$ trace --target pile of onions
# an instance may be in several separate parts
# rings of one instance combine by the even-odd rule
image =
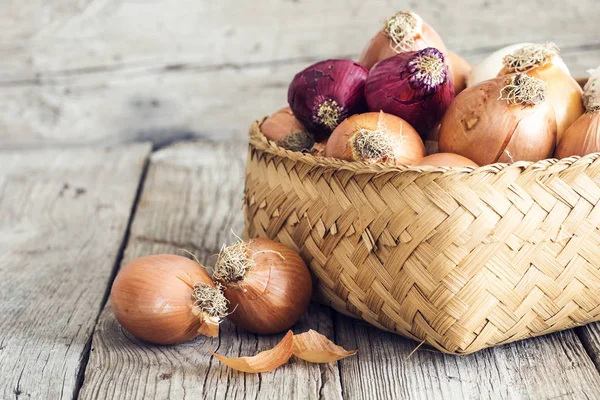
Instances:
[[[359,57],[358,62],[370,70],[375,64],[382,60],[403,52],[422,50],[428,47],[433,47],[438,49],[444,53],[448,52],[442,40],[435,30],[418,15],[415,13],[407,11],[400,11],[386,21],[383,29],[374,36],[365,48]]]
[[[513,74],[486,81],[466,89],[457,97],[448,110],[441,123],[439,142],[440,151],[454,153],[464,156],[481,166],[498,162],[510,163],[521,160],[536,161],[550,157],[554,150],[556,138],[556,120],[552,106],[547,99],[547,84],[541,80],[525,74]]]
[[[228,307],[227,301],[202,265],[187,258],[174,255],[163,254],[142,257],[134,260],[120,270],[113,284],[110,297],[113,312],[122,326],[133,335],[148,342],[156,344],[177,344],[190,340],[201,334],[212,337],[217,336],[220,321],[226,316]]]
[[[594,70],[590,70],[591,76],[586,84],[584,88],[583,101],[585,108],[585,113],[578,118],[567,130],[558,144],[555,154],[555,158],[563,158],[571,156],[583,156],[591,153],[600,152],[600,67]]]
[[[582,115],[584,111],[582,101],[582,89],[576,81],[569,73],[560,56],[558,47],[552,43],[545,44],[533,44],[522,47],[505,56],[503,62],[503,68],[499,75],[515,73],[524,73],[543,80],[548,84],[548,90],[547,97],[555,112],[557,127],[557,141],[561,140],[562,136],[570,125]]]
[[[326,145],[326,156],[352,161],[361,161],[369,163],[385,163],[393,165],[409,165],[425,157],[425,147],[417,132],[407,122],[400,118],[389,114],[372,112],[353,116],[344,121],[332,134]]]
[[[284,245],[267,239],[256,239],[246,242],[242,241],[231,246],[223,248],[218,257],[213,276],[214,280],[223,286],[225,296],[229,302],[229,312],[228,319],[249,332],[264,334],[278,333],[288,329],[298,320],[308,307],[312,294],[312,281],[308,268],[298,254]]]
[[[365,95],[370,112],[382,111],[386,113],[395,115],[405,120],[410,124],[424,137],[438,124],[454,97],[454,88],[444,56],[440,51],[434,48],[428,48],[418,51],[404,52],[383,60],[373,67],[369,73],[365,87]]]
[[[312,148],[315,143],[314,136],[306,130],[302,124],[297,120],[289,107],[284,107],[266,119],[260,126],[262,133],[270,140],[276,142],[276,144],[286,149],[293,151],[304,151]]]

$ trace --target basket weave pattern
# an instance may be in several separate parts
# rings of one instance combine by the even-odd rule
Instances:
[[[315,157],[285,150],[266,140],[256,122],[251,128],[246,180],[245,206],[246,238],[262,237],[277,240],[298,251],[308,264],[316,280],[317,297],[340,312],[365,320],[373,325],[429,344],[446,353],[466,354],[488,347],[600,320],[600,154],[562,160],[546,160],[536,163],[519,162],[509,165],[496,164],[479,168],[391,167]]]

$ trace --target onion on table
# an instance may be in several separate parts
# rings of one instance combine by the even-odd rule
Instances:
[[[558,47],[552,43],[534,44],[522,47],[505,56],[503,62],[503,68],[499,75],[515,73],[524,73],[543,80],[548,84],[547,98],[554,110],[557,124],[557,142],[560,142],[563,135],[570,125],[574,123],[584,112],[582,100],[582,89],[575,79],[571,76],[560,56]]]
[[[410,124],[400,118],[389,114],[371,112],[352,116],[339,125],[328,140],[325,154],[326,156],[351,161],[361,161],[369,163],[384,163],[394,165],[411,165],[425,156],[425,147],[420,137]]]
[[[273,141],[279,146],[292,151],[302,151],[311,149],[315,142],[314,136],[306,130],[306,128],[297,120],[289,107],[284,107],[276,112],[260,124],[260,130],[269,140]]]
[[[510,163],[521,160],[536,161],[551,157],[554,150],[556,139],[556,120],[552,106],[547,99],[547,86],[545,82],[525,74],[513,74],[492,79],[466,89],[457,97],[448,110],[441,123],[439,142],[440,151],[458,154],[468,158],[480,166],[499,162]]]
[[[223,286],[223,293],[229,302],[229,312],[228,319],[243,329],[253,333],[266,334],[278,333],[290,328],[304,313],[308,307],[312,294],[312,279],[308,269],[301,257],[295,252],[283,244],[266,239],[255,239],[248,241],[242,241],[222,249],[215,264],[214,280]]]
[[[177,344],[190,340],[201,334],[212,337],[217,336],[220,322],[227,314],[227,301],[202,265],[187,258],[174,255],[162,254],[142,257],[134,260],[120,270],[113,284],[110,297],[113,312],[122,326],[133,335],[148,342],[156,344]]]
[[[380,111],[398,116],[410,124],[424,137],[439,123],[454,97],[454,88],[444,56],[440,51],[434,48],[427,48],[419,51],[405,52],[386,59],[380,62],[371,69],[365,85],[365,96],[370,111]]]
[[[590,70],[591,76],[586,84],[584,88],[583,101],[585,109],[585,113],[578,118],[567,130],[558,144],[555,153],[555,158],[563,158],[571,156],[583,156],[591,153],[600,152],[600,67],[594,70]]]

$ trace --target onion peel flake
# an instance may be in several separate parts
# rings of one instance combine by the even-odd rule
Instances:
[[[358,350],[349,351],[335,344],[323,335],[311,329],[307,332],[293,336],[293,355],[299,358],[312,363],[326,363],[340,360],[349,356],[356,354]]]

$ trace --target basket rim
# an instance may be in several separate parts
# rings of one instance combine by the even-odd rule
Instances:
[[[259,127],[267,117],[254,121],[249,130],[249,142],[250,146],[270,154],[312,166],[316,166],[331,170],[344,170],[351,171],[356,174],[377,174],[411,172],[420,173],[428,172],[443,173],[452,173],[468,175],[473,174],[488,173],[497,174],[510,169],[519,169],[523,172],[528,171],[550,171],[554,172],[561,171],[572,166],[577,167],[590,165],[600,157],[600,152],[588,154],[582,157],[578,156],[573,156],[561,159],[551,158],[535,162],[525,161],[518,161],[512,164],[504,163],[497,163],[476,167],[464,167],[410,166],[405,165],[393,166],[380,163],[371,164],[361,161],[349,161],[326,157],[316,157],[311,154],[288,150],[278,146],[275,142],[268,140]]]

